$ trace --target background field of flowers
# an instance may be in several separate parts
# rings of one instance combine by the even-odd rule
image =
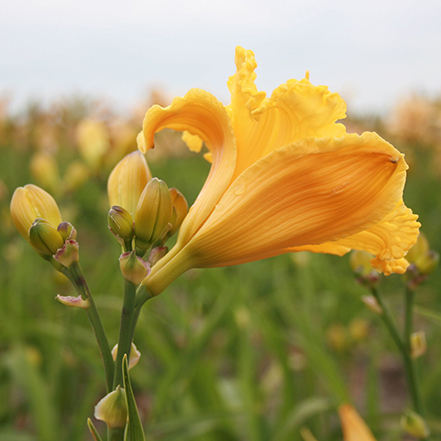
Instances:
[[[131,375],[149,440],[234,441],[301,441],[300,429],[307,426],[319,440],[341,440],[336,408],[343,401],[353,401],[380,440],[404,440],[399,424],[399,414],[406,408],[407,396],[401,360],[380,321],[360,300],[367,291],[356,283],[347,258],[299,253],[236,267],[189,272],[173,284],[166,293],[146,304],[134,339],[143,356]],[[55,195],[65,220],[72,222],[78,230],[82,265],[103,315],[111,343],[116,342],[122,286],[118,271],[119,248],[106,227],[108,204],[105,191],[108,172],[126,154],[136,148],[136,137],[145,111],[152,103],[168,104],[168,95],[155,90],[134,109],[121,115],[104,102],[73,97],[44,106],[36,103],[19,112],[11,111],[5,98],[0,103],[0,289],[0,441],[74,441],[87,438],[85,420],[104,392],[99,355],[89,325],[81,313],[56,303],[55,294],[73,295],[71,286],[32,251],[13,228],[9,213],[9,201],[15,188],[31,181]],[[412,95],[398,103],[393,111],[381,117],[369,116],[351,117],[345,123],[351,132],[374,130],[405,153],[410,167],[404,202],[418,214],[433,250],[441,250],[441,100]],[[437,271],[417,290],[415,328],[427,332],[428,352],[419,360],[422,394],[434,439],[441,439],[441,276]],[[180,189],[192,203],[210,167],[201,156],[188,152],[177,133],[165,131],[157,135],[157,148],[147,156],[153,175]],[[395,275],[381,281],[392,309],[401,318],[403,278]]]

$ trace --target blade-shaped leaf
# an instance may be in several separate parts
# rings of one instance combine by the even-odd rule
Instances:
[[[95,441],[102,441],[102,440],[97,430],[93,424],[90,418],[88,418],[87,423],[90,431]]]
[[[145,437],[141,421],[139,415],[133,391],[130,380],[128,369],[127,357],[128,356],[124,355],[123,362],[123,375],[124,387],[126,394],[127,405],[128,415],[128,423],[125,437],[125,441],[145,441]]]

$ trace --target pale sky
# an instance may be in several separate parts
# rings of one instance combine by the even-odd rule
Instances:
[[[230,99],[226,84],[228,76],[234,73],[234,50],[237,45],[254,50],[258,64],[257,86],[269,94],[280,84],[291,78],[301,79],[309,69],[312,84],[325,84],[334,92],[339,92],[348,102],[348,113],[365,111],[385,113],[400,98],[417,91],[432,96],[441,95],[441,0],[304,1],[290,0],[184,0],[141,1],[83,0],[15,0],[2,3],[0,10],[0,92],[12,91],[15,103],[22,103],[31,98],[47,101],[78,92],[96,97],[108,97],[122,110],[140,101],[150,86],[159,85],[172,95],[182,95],[192,87],[204,88],[227,103]]]

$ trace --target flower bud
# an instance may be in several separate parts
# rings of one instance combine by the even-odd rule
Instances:
[[[75,229],[71,223],[65,221],[63,222],[62,222],[58,225],[57,230],[60,234],[62,236],[63,240],[75,240],[77,235],[76,229]]]
[[[101,162],[104,155],[108,150],[110,146],[109,136],[107,128],[104,123],[103,123],[89,119],[85,119],[79,124],[77,134],[77,140],[80,152],[85,161],[91,168],[96,169],[101,165]]]
[[[53,191],[57,190],[59,187],[59,175],[58,166],[53,156],[47,153],[43,152],[39,152],[33,156],[30,164],[30,168],[31,174],[36,180],[39,183],[43,186]]]
[[[21,235],[28,241],[30,241],[28,234],[33,222],[38,218],[44,219],[54,226],[58,226],[62,221],[58,207],[55,201],[49,193],[34,185],[29,184],[24,187],[17,188],[11,200],[10,208],[13,221],[15,226]]]
[[[65,191],[70,192],[75,190],[82,186],[86,182],[90,175],[90,169],[83,163],[79,161],[75,161],[69,165],[64,174],[63,178],[63,182]]]
[[[116,389],[108,394],[98,402],[97,406],[96,404],[94,415],[97,419],[105,422],[109,428],[113,429],[118,428],[125,428],[127,421],[127,408],[125,392],[118,384]]]
[[[71,266],[72,263],[79,261],[79,247],[78,243],[74,240],[66,240],[63,246],[59,249],[57,251],[54,257],[56,261],[57,261],[67,268]]]
[[[406,277],[408,285],[411,289],[414,289],[422,283],[437,267],[439,260],[439,254],[435,251],[430,249],[429,243],[424,234],[420,232],[416,243],[409,251],[406,256],[406,260],[410,263],[406,272]]]
[[[359,283],[366,286],[371,287],[375,286],[378,282],[380,277],[379,273],[372,267],[371,262],[373,256],[365,251],[359,250],[353,250],[350,256],[350,265],[352,269],[358,277]]]
[[[401,419],[401,427],[409,434],[419,439],[423,439],[429,436],[430,432],[424,420],[420,415],[413,411],[407,410]]]
[[[418,331],[411,334],[411,357],[414,359],[420,357],[426,353],[427,345],[427,343],[424,331]]]
[[[127,242],[131,241],[134,233],[133,222],[132,217],[128,211],[121,207],[117,206],[113,206],[108,213],[108,226],[110,230],[117,238],[122,245]]]
[[[119,259],[121,272],[124,278],[125,279],[136,285],[140,284],[143,279],[149,274],[150,270],[150,264],[138,256],[136,254],[135,249],[134,251],[123,253]]]
[[[63,246],[64,242],[62,237],[58,231],[47,221],[44,219],[36,219],[29,230],[29,240],[31,244],[36,250],[45,255],[50,256],[56,254],[59,249]]]
[[[138,351],[136,345],[132,342],[129,360],[129,364],[128,366],[129,370],[136,366],[140,359],[141,355],[140,351]],[[116,344],[113,348],[111,352],[114,361],[116,361],[117,354],[118,348],[118,344]]]
[[[135,216],[135,226],[136,246],[138,250],[144,252],[154,243],[160,239],[168,232],[173,211],[173,202],[168,188],[165,182],[156,178],[152,178],[149,182],[140,196]]]
[[[181,192],[175,188],[171,188],[169,191],[172,198],[173,204],[173,212],[172,217],[170,222],[172,226],[171,230],[167,234],[168,238],[173,236],[177,232],[181,225],[188,212],[188,206],[187,202],[185,198]]]
[[[139,198],[144,189],[151,178],[151,174],[144,156],[141,152],[136,151],[123,158],[115,167],[109,176],[107,188],[109,201],[111,207],[116,205],[124,208],[134,217]]]

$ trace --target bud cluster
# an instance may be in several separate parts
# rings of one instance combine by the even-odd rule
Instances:
[[[63,222],[57,204],[50,194],[35,185],[30,184],[16,189],[12,198],[10,208],[13,221],[17,229],[20,233],[44,259],[48,260],[58,269],[65,267],[69,267],[74,261],[78,261],[78,245],[76,241],[76,229],[68,222]]]
[[[148,259],[151,265],[155,263],[168,251],[164,244],[180,227],[188,211],[188,205],[183,195],[174,188],[169,189],[165,182],[157,178],[152,178],[148,165],[143,154],[138,151],[130,154],[120,161],[111,173],[108,182],[108,195],[111,208],[108,214],[108,226],[126,252],[135,250],[138,256],[143,257],[151,249],[152,256]],[[129,257],[123,254],[120,261],[122,266],[128,266]],[[131,273],[142,273],[134,270],[136,262],[130,257]]]

